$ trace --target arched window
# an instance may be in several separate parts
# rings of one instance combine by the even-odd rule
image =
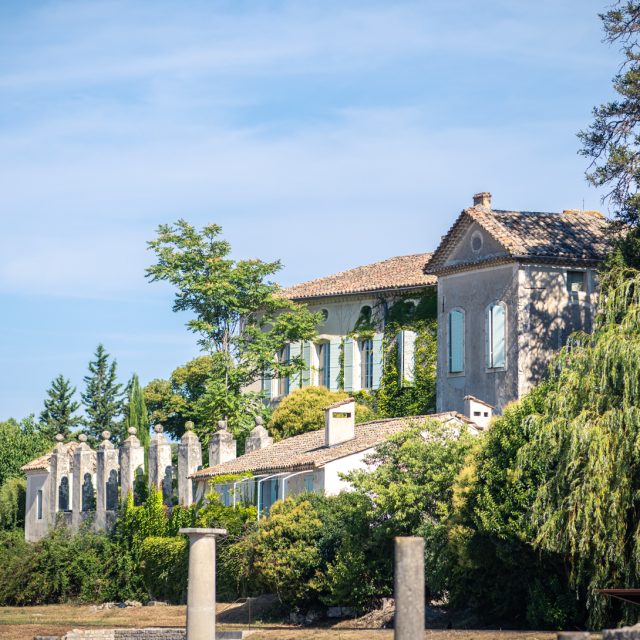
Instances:
[[[464,372],[465,352],[465,315],[462,309],[457,308],[449,311],[448,326],[448,339],[449,373],[459,373]]]
[[[58,496],[58,510],[62,512],[66,512],[70,510],[69,507],[69,480],[67,476],[63,476],[60,482]]]
[[[491,304],[487,309],[486,316],[486,359],[488,368],[504,368],[506,360],[506,305],[501,302]]]

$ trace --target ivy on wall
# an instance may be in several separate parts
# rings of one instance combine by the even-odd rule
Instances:
[[[395,417],[426,414],[435,411],[436,395],[437,321],[437,292],[434,287],[419,293],[406,294],[391,302],[383,298],[371,310],[361,314],[350,336],[360,339],[372,338],[378,326],[384,322],[383,341],[383,369],[379,389],[374,391],[362,391],[353,393],[357,400],[373,408],[380,417]],[[415,332],[414,362],[413,381],[402,380],[399,368],[399,349],[397,337],[403,329]],[[343,357],[341,363],[341,379],[344,383]]]

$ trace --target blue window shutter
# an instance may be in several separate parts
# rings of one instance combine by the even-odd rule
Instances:
[[[302,352],[302,346],[300,342],[296,342],[289,345],[289,351],[290,359],[298,358]],[[301,377],[300,373],[294,373],[290,378],[290,391],[297,389],[301,386]]]
[[[376,333],[373,338],[372,342],[373,352],[373,372],[372,389],[377,389],[379,388],[382,375],[383,363],[383,333]]]
[[[465,328],[464,315],[463,310],[455,309],[449,312],[449,371],[453,373],[464,372],[464,338]]]
[[[311,342],[305,341],[302,347],[302,354],[305,365],[305,367],[302,373],[302,382],[301,386],[304,387],[309,386],[311,381]]]
[[[353,391],[354,387],[353,383],[354,377],[353,357],[354,355],[354,340],[351,338],[346,338],[344,344],[344,391]]]
[[[329,353],[329,389],[334,391],[339,389],[338,381],[340,370],[340,350],[341,338],[337,337],[331,337],[329,345],[330,350]]]
[[[491,326],[492,324],[492,367],[505,367],[505,344],[506,340],[505,332],[506,326],[505,319],[505,307],[501,304],[497,304],[492,307],[491,313],[492,319]]]
[[[486,309],[485,318],[485,340],[486,368],[491,368],[493,360],[492,347],[492,307],[491,305]]]

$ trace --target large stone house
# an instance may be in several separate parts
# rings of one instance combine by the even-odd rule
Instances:
[[[564,345],[570,333],[579,329],[590,331],[597,297],[597,268],[609,249],[606,219],[598,212],[569,210],[558,213],[492,210],[490,193],[475,194],[473,206],[463,210],[425,267],[425,272],[437,276],[438,298],[438,340],[437,409],[462,411],[466,396],[472,395],[494,406],[498,413],[511,401],[518,399],[545,375],[551,356]]]
[[[262,378],[262,390],[269,401],[276,402],[296,388],[308,386],[324,386],[332,390],[342,387],[345,391],[375,390],[379,388],[383,359],[383,335],[386,312],[400,298],[410,304],[413,299],[417,302],[426,290],[435,286],[436,278],[424,272],[424,267],[430,257],[429,252],[392,258],[295,285],[282,291],[283,296],[308,306],[311,311],[321,313],[323,318],[316,341],[291,344],[277,356],[284,360],[302,355],[306,365],[302,374],[291,378]],[[412,332],[406,331],[397,336],[402,379],[411,381],[413,373],[413,344],[415,337]],[[359,325],[374,329],[365,336],[358,336]]]

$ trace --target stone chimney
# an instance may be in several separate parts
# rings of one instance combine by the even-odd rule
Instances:
[[[465,409],[465,415],[480,428],[484,429],[488,427],[491,421],[493,415],[494,407],[491,405],[470,395],[464,397]]]
[[[208,449],[209,453],[209,466],[212,467],[234,459],[236,458],[237,454],[236,442],[231,433],[227,429],[227,425],[226,421],[222,420],[218,422],[218,430],[210,437]]]
[[[491,209],[491,193],[487,192],[480,192],[473,195],[473,203],[475,207],[480,207],[488,209]]]
[[[273,444],[273,439],[269,434],[269,433],[263,425],[263,419],[258,415],[255,419],[256,426],[251,432],[245,443],[245,453],[247,453],[264,448]]]
[[[355,402],[353,398],[349,398],[345,400],[334,404],[325,409],[325,446],[329,447],[337,445],[355,438]]]

